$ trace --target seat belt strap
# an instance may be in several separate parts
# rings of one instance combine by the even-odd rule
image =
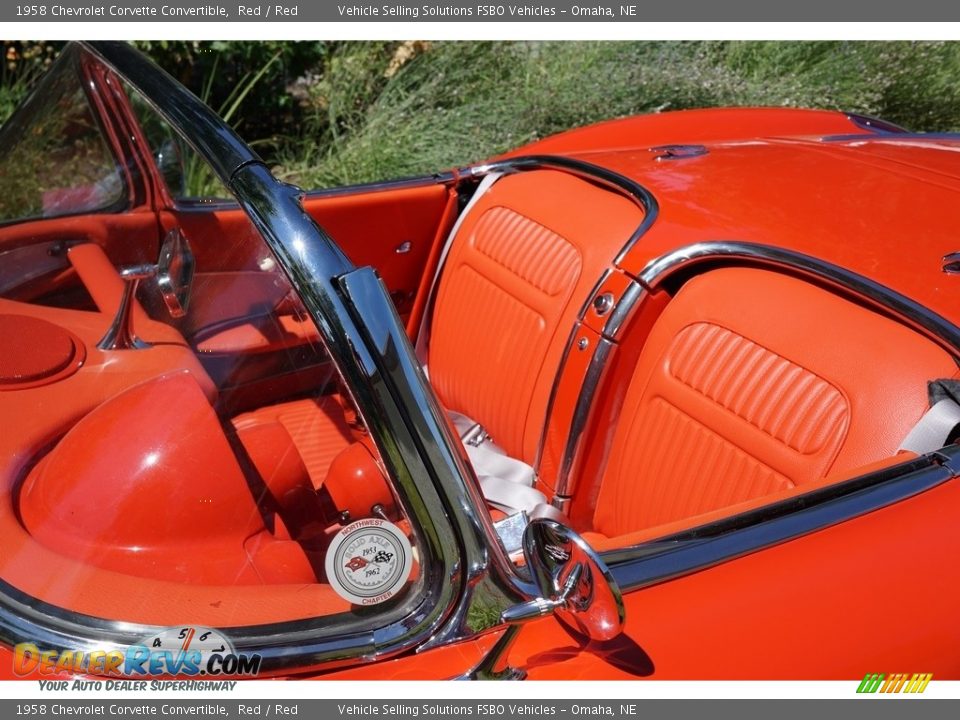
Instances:
[[[534,468],[526,463],[510,456],[492,441],[480,425],[465,415],[452,411],[447,412],[456,429],[479,480],[485,499],[492,505],[509,513],[521,511],[531,512],[538,506],[546,503],[546,495],[532,487],[537,477]]]
[[[935,451],[945,446],[951,434],[960,423],[960,405],[950,399],[943,399],[933,405],[921,418],[904,439],[899,449],[922,454]]]
[[[472,208],[487,191],[503,174],[494,172],[486,175],[478,185],[471,198],[461,212],[449,234],[441,251],[428,293],[417,337],[415,349],[418,360],[426,372],[428,344],[429,346],[430,323],[432,319],[434,297],[440,274],[455,238],[459,232],[462,224]]]
[[[512,482],[499,477],[480,474],[478,470],[480,487],[487,502],[497,508],[509,514],[525,511],[529,514],[537,507],[546,503],[546,498],[543,493],[531,487]]]

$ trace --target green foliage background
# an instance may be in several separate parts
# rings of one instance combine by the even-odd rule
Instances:
[[[136,43],[171,73],[218,110],[238,85],[270,63],[232,118],[235,125],[282,177],[308,188],[428,172],[479,159],[552,133],[607,118],[674,109],[731,105],[764,105],[841,109],[879,116],[917,130],[960,131],[960,43],[934,42],[236,42],[149,41]],[[56,43],[4,43],[5,62],[0,78],[0,120],[4,119],[60,47]]]

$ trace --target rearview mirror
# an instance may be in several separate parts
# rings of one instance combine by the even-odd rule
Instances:
[[[195,260],[186,238],[178,228],[173,228],[167,235],[161,247],[157,268],[156,280],[167,309],[172,317],[179,318],[185,315],[189,305],[190,294],[195,266]]]

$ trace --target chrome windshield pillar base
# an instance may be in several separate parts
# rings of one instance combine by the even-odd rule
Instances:
[[[480,662],[472,670],[454,679],[459,680],[489,680],[512,681],[523,680],[528,676],[525,670],[510,667],[508,663],[509,653],[521,629],[522,625],[509,625],[501,636]]]

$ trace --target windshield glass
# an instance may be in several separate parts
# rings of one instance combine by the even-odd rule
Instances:
[[[44,193],[59,186],[48,155],[27,156],[27,149],[57,145],[30,144],[38,131],[69,130],[74,155],[105,171],[69,176],[91,182],[90,194],[67,205],[74,214],[64,222],[36,219],[0,227],[0,267],[17,268],[0,275],[0,415],[21,420],[0,434],[0,487],[7,497],[0,505],[0,578],[26,595],[71,612],[152,626],[188,623],[224,629],[317,618],[315,628],[373,627],[424,589],[420,532],[384,467],[381,456],[313,322],[264,239],[239,206],[185,207],[178,203],[145,211],[105,215],[92,212],[108,194],[107,152],[95,151],[98,123],[75,79],[76,57],[44,85],[54,105],[86,108],[62,120],[29,124],[36,114],[21,112],[16,134],[5,134],[4,158],[24,162],[26,177],[43,179]],[[133,92],[129,104],[146,121],[133,134],[187,147]],[[195,178],[217,177],[206,165],[195,167]],[[105,608],[97,588],[110,587],[111,604]],[[35,198],[39,214],[47,213],[42,193]]]
[[[212,170],[179,134],[175,132],[163,118],[145,102],[141,95],[124,83],[124,87],[155,162],[170,195],[178,204],[185,205],[215,202],[233,202],[233,197]]]
[[[83,70],[77,52],[67,52],[53,70],[43,80],[23,107],[0,130],[0,223],[27,218],[52,217],[110,209],[121,209],[125,202],[126,189],[118,165],[105,140],[82,81]]]

